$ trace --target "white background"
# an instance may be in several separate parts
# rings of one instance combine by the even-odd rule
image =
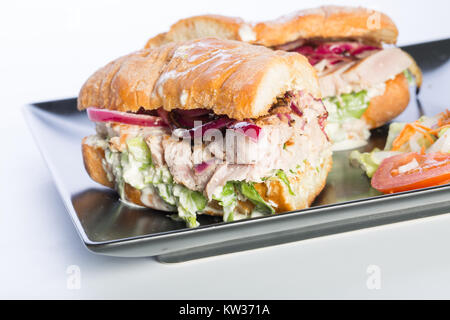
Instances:
[[[3,2],[0,6],[0,138],[0,298],[86,298],[229,299],[338,298],[450,298],[450,257],[447,250],[450,237],[450,214],[282,245],[173,265],[160,264],[152,258],[126,259],[94,255],[85,249],[76,232],[22,117],[21,108],[24,103],[76,96],[81,85],[92,72],[116,57],[141,48],[149,37],[165,30],[179,18],[196,14],[215,13],[242,17],[252,21],[272,18],[299,9],[329,3],[333,1],[289,1],[285,0],[260,1],[171,1],[26,1]],[[387,12],[397,24],[400,31],[399,45],[450,37],[450,2],[446,0],[388,1],[334,1],[334,4],[362,5]],[[379,266],[381,274],[381,287],[378,291],[367,288],[368,277],[367,268],[371,265]],[[81,274],[80,289],[71,290],[66,286],[69,276],[66,272],[70,265],[80,266]]]

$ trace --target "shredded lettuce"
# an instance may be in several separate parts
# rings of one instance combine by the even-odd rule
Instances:
[[[405,127],[406,123],[396,122],[392,122],[389,127],[389,131],[384,150],[386,151],[390,151],[392,149],[392,145],[394,141],[403,129]]]
[[[253,183],[251,182],[240,181],[240,182],[235,183],[238,188],[239,192],[249,200],[255,205],[255,210],[271,214],[275,212],[271,205],[266,202],[256,190]]]
[[[173,188],[174,184],[173,182],[173,178],[168,168],[164,167],[158,167],[156,168],[152,168],[146,171],[146,174],[144,179],[145,183],[149,184],[153,184],[155,186],[160,197],[167,203],[174,206],[176,205],[176,199],[173,193]]]
[[[264,200],[255,188],[253,182],[237,181],[228,181],[225,186],[216,190],[212,197],[215,200],[222,206],[224,213],[224,221],[228,222],[241,219],[243,215],[234,212],[238,202],[238,198],[242,198],[247,199],[252,202],[255,206],[251,215],[251,217],[275,213],[275,211],[271,205]],[[295,195],[292,189],[288,178],[286,174],[283,170],[276,170],[273,176],[262,178],[263,181],[278,179],[284,183],[285,183],[289,190],[290,194]]]
[[[445,128],[439,131],[438,136],[438,138],[441,138],[450,128],[448,127]]]
[[[105,151],[105,163],[111,168],[112,174],[107,169],[108,175],[108,179],[112,181],[115,180],[116,187],[121,198],[124,199],[125,196],[124,191],[123,168],[121,164],[121,154],[118,152],[112,152],[108,147]]]
[[[369,178],[371,178],[380,165],[383,160],[401,153],[402,152],[390,151],[383,151],[377,148],[376,148],[371,152],[361,153],[357,150],[350,152],[350,161],[355,165],[359,165],[366,173]]]
[[[394,156],[408,152],[424,152],[428,153],[441,152],[450,152],[450,136],[448,128],[442,128],[438,133],[426,134],[427,129],[440,128],[441,124],[439,122],[442,116],[440,114],[433,117],[425,116],[420,117],[417,121],[412,122],[410,127],[411,131],[405,131],[404,135],[400,141],[402,144],[393,149],[393,145],[396,140],[402,133],[408,123],[395,122],[389,125],[389,131],[384,150],[375,149],[371,152],[361,153],[357,151],[350,152],[350,160],[352,164],[360,166],[366,173],[369,178],[372,178],[382,162],[386,159]],[[401,167],[406,171],[411,168],[408,164]]]
[[[145,183],[158,184],[164,183],[167,184],[171,184],[173,183],[173,179],[168,168],[166,167],[156,167],[158,168],[153,167],[153,168],[144,172],[145,177],[144,179]]]
[[[355,165],[359,165],[366,173],[369,178],[371,178],[383,160],[390,157],[406,152],[417,152],[424,147],[428,149],[433,143],[428,140],[423,134],[417,133],[397,151],[392,151],[393,143],[405,127],[407,123],[401,122],[394,122],[390,124],[388,135],[385,146],[383,150],[376,148],[370,152],[362,153],[356,150],[350,153],[350,161]],[[437,123],[437,117],[432,117],[422,116],[418,121],[427,127],[431,127]]]
[[[364,170],[370,179],[378,168],[379,165],[374,162],[372,158],[373,151],[374,152],[376,152],[381,151],[377,148],[370,153],[360,153],[360,152],[356,150],[351,152],[350,156],[350,160],[351,160],[353,164],[358,165]]]
[[[204,210],[208,201],[202,193],[188,189],[182,185],[174,183],[172,175],[167,167],[155,167],[152,161],[150,148],[142,137],[134,137],[126,141],[127,150],[120,152],[114,152],[106,147],[105,154],[105,163],[112,168],[112,174],[122,198],[124,198],[123,185],[127,183],[140,190],[152,185],[159,195],[167,204],[177,208],[179,219],[184,220],[189,228],[200,226],[197,220],[197,214]],[[224,211],[223,220],[227,222],[245,218],[246,216],[235,211],[239,199],[248,200],[253,203],[254,207],[251,216],[271,214],[275,212],[272,206],[262,198],[255,188],[254,183],[242,181],[229,181],[223,187],[218,189],[213,195],[213,199],[217,201]],[[282,170],[275,170],[273,176],[265,179],[279,179],[288,187],[290,194],[294,195],[287,174]],[[289,173],[295,174],[294,170]]]
[[[133,157],[136,161],[142,163],[142,165],[152,165],[152,162],[150,150],[147,144],[143,138],[141,137],[133,137],[135,138],[131,138],[126,141],[127,148],[129,152]]]
[[[407,69],[403,71],[403,73],[407,80],[409,85],[412,86],[416,85],[416,82],[413,76],[409,70]]]
[[[360,119],[368,107],[370,99],[369,91],[363,90],[355,93],[342,94],[338,96],[325,98],[323,101],[329,114],[327,124],[325,128],[327,134],[331,139],[333,143],[333,150],[343,150],[357,147],[365,144],[370,134],[366,123]]]
[[[173,188],[173,194],[177,199],[176,203],[178,210],[178,214],[187,224],[191,228],[199,226],[196,216],[197,212],[201,212],[205,208],[207,203],[207,199],[199,192],[190,190],[183,186],[176,184]]]
[[[283,183],[285,183],[288,188],[289,192],[291,195],[295,195],[295,194],[292,189],[288,178],[286,174],[283,170],[277,170],[276,175]]]
[[[219,202],[223,209],[224,213],[224,221],[233,221],[242,218],[242,214],[239,214],[234,211],[237,205],[238,199],[247,199],[255,205],[251,217],[269,214],[273,214],[275,211],[271,205],[263,199],[256,189],[253,182],[237,181],[228,181],[225,186],[216,190],[213,195],[213,199]],[[295,195],[287,175],[282,169],[274,171],[273,176],[263,178],[262,181],[273,180],[277,179],[283,182],[287,187],[291,195]],[[295,171],[290,170],[291,174],[296,174]],[[301,168],[300,164],[297,169]]]
[[[122,152],[120,158],[121,165],[123,169],[123,173],[122,177],[124,181],[135,188],[140,190],[145,188],[146,184],[144,181],[144,176],[142,171],[146,168],[146,164],[135,160],[135,158],[127,152]]]
[[[413,136],[408,142],[401,146],[400,151],[405,152],[419,152],[424,146],[427,150],[436,140],[432,136],[433,142],[429,141],[421,132],[416,132]],[[387,139],[384,151],[389,151],[393,148],[393,143],[398,136],[399,136],[401,132],[405,127],[406,123],[395,122],[390,125]],[[418,121],[424,125],[431,127],[426,124],[434,119],[429,117],[423,116]]]
[[[222,207],[224,212],[223,221],[227,222],[235,220],[234,214],[234,210],[237,204],[237,197],[235,189],[235,182],[229,181],[223,187],[219,189],[213,194],[212,199],[217,200]]]
[[[213,199],[217,200],[222,207],[224,212],[223,221],[228,222],[238,220],[246,216],[234,212],[238,202],[238,197],[243,197],[251,201],[255,206],[252,213],[252,218],[257,213],[260,215],[270,214],[274,213],[274,209],[266,202],[256,190],[252,182],[238,181],[228,181],[224,187],[218,189],[213,195]]]
[[[353,118],[359,119],[364,113],[368,107],[370,99],[368,97],[367,90],[364,90],[354,93],[343,94],[339,96],[326,98],[324,99],[329,110],[329,121],[334,122],[332,121],[338,122],[342,121],[346,119]]]
[[[167,203],[173,206],[176,206],[176,199],[173,193],[173,185],[171,184],[166,184],[162,183],[160,184],[156,184],[155,186],[160,197]]]
[[[126,143],[127,147],[127,151],[122,152],[120,155],[120,162],[122,169],[122,176],[124,181],[137,189],[142,189],[146,187],[145,177],[152,168],[152,162],[150,150],[146,143],[142,137],[135,137],[127,140]]]
[[[427,150],[427,153],[437,152],[446,153],[450,153],[450,132],[447,127],[446,129],[442,129],[439,134],[440,134],[440,136],[438,140]]]
[[[199,192],[190,190],[183,186],[173,183],[173,179],[167,167],[155,167],[152,162],[151,153],[147,144],[142,137],[136,137],[127,140],[126,143],[128,152],[122,152],[120,162],[123,168],[123,180],[138,189],[142,189],[150,184],[155,187],[160,197],[168,204],[177,207],[179,217],[186,222],[188,227],[197,227],[199,224],[196,218],[196,214],[204,209],[207,203],[207,199]]]

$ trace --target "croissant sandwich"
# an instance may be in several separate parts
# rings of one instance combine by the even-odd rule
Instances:
[[[83,138],[82,150],[85,167],[92,179],[103,185],[117,190],[123,201],[163,211],[174,212],[191,227],[198,226],[197,214],[222,215],[225,222],[239,219],[300,209],[308,207],[323,188],[332,163],[331,145],[325,132],[327,112],[321,100],[316,72],[303,55],[274,50],[237,41],[208,39],[175,42],[129,54],[110,63],[93,74],[82,87],[78,100],[78,110],[87,109],[88,118],[96,124],[96,134]]]
[[[384,49],[383,44],[396,44],[398,31],[392,20],[383,13],[362,8],[326,6],[318,8],[304,10],[270,21],[250,24],[241,19],[214,15],[197,16],[181,20],[173,25],[168,32],[159,35],[149,40],[146,47],[153,47],[169,42],[201,38],[206,36],[243,41],[276,49],[300,53],[307,57],[318,73],[320,87],[325,103],[330,114],[327,128],[327,132],[334,143],[334,150],[354,148],[365,144],[370,135],[369,130],[383,125],[396,117],[407,107],[410,98],[409,85],[415,75],[417,86],[421,85],[421,72],[412,58],[399,48],[391,47]]]

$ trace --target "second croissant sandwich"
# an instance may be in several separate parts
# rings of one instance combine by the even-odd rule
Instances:
[[[217,15],[196,16],[180,20],[172,26],[168,32],[160,34],[147,42],[147,47],[154,47],[166,43],[211,36],[224,39],[233,39],[266,46],[270,48],[300,53],[307,57],[318,73],[320,87],[325,103],[330,114],[327,132],[334,143],[334,150],[355,148],[365,144],[370,135],[369,130],[380,126],[393,119],[407,107],[410,97],[408,79],[412,80],[411,73],[415,76],[419,87],[421,82],[421,73],[413,59],[401,49],[393,47],[383,48],[383,44],[396,44],[398,31],[393,21],[383,13],[363,8],[334,6],[323,7],[301,10],[274,20],[255,23],[248,23],[239,18],[226,17]]]
[[[289,211],[308,207],[324,186],[331,164],[331,145],[324,130],[327,112],[321,100],[316,72],[304,57],[299,54],[273,50],[236,41],[211,39],[203,39],[169,44],[139,51],[117,59],[99,70],[90,77],[79,92],[78,107],[81,111],[86,109],[90,120],[96,123],[96,133],[83,139],[82,148],[85,167],[92,179],[105,186],[117,189],[122,199],[127,202],[163,211],[175,212],[191,227],[198,226],[197,214],[222,215],[225,222],[244,218]]]

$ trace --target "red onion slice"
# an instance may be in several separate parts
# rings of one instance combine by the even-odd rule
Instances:
[[[246,136],[253,140],[256,143],[259,139],[260,134],[261,130],[261,127],[251,123],[243,121],[244,122],[236,122],[234,123],[230,126],[228,128],[244,134]]]
[[[330,42],[326,43],[323,43],[319,45],[316,49],[316,53],[321,54],[333,54],[342,55],[353,50],[356,44],[354,43],[331,42]]]
[[[192,138],[197,137],[203,137],[208,130],[213,129],[221,130],[221,129],[225,128],[234,122],[234,120],[230,119],[227,117],[222,117],[204,124],[200,126],[195,127],[186,131],[189,133]]]
[[[194,165],[194,171],[196,174],[200,174],[206,170],[206,169],[210,167],[210,165],[214,163],[215,160],[214,159],[210,159],[210,160],[205,161],[199,164]]]
[[[144,126],[149,127],[165,127],[166,125],[161,118],[147,115],[130,113],[91,107],[87,109],[88,118],[92,121],[97,122],[114,122],[132,125]]]
[[[203,138],[206,133],[210,130],[214,129],[221,130],[225,128],[237,131],[252,139],[253,141],[257,142],[261,131],[261,127],[251,123],[243,121],[244,122],[237,122],[236,120],[230,119],[227,117],[222,117],[215,120],[209,122],[197,127],[190,129],[186,129],[182,131],[180,136],[186,136],[190,135],[192,138],[199,137]]]
[[[301,117],[303,116],[303,112],[299,109],[295,102],[291,102],[290,106],[293,111],[298,115]]]
[[[291,49],[290,51],[294,51],[304,55],[308,58],[310,64],[315,65],[321,61],[326,59],[326,60],[330,61],[330,64],[335,64],[342,61],[350,61],[354,59],[358,55],[364,52],[374,50],[382,50],[380,48],[373,46],[363,44],[356,42],[327,42],[318,44],[312,43],[308,43],[299,47]]]
[[[366,51],[379,50],[380,50],[380,48],[372,46],[364,45],[361,46],[353,50],[351,53],[354,56],[356,56]]]
[[[327,140],[327,141],[331,141],[327,133],[326,134],[325,125],[325,121],[327,118],[328,116],[328,112],[326,115],[320,116],[318,117],[318,121],[319,125]]]

